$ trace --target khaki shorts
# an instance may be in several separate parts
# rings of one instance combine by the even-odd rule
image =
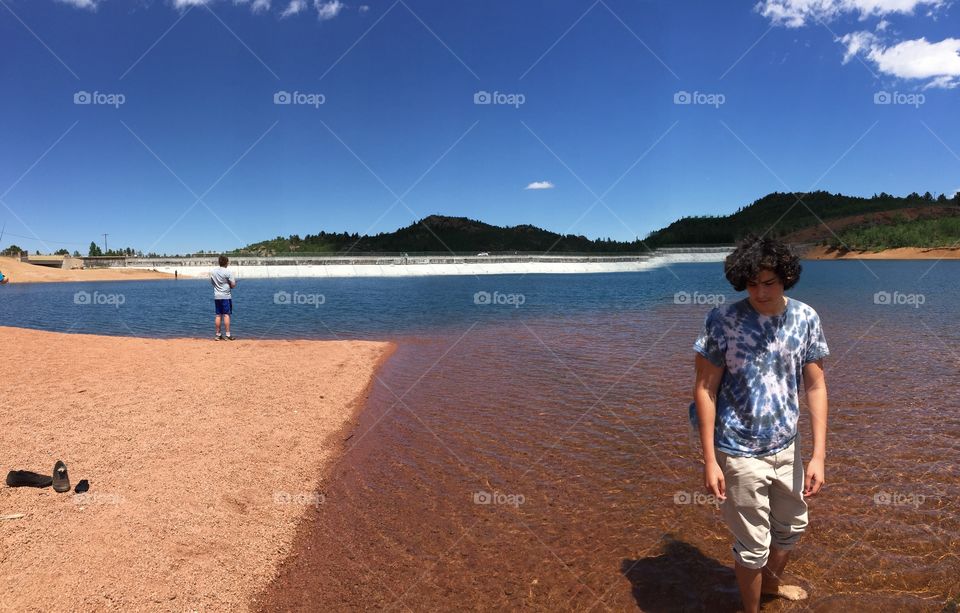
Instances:
[[[737,563],[748,568],[761,569],[766,563],[771,545],[782,550],[793,549],[808,525],[807,505],[803,499],[804,473],[798,438],[782,451],[764,457],[745,457],[731,456],[717,450],[717,461],[724,474],[726,499],[721,505],[724,518],[735,539],[733,551]]]

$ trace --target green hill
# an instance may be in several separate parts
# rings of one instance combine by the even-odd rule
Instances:
[[[922,196],[915,193],[905,197],[898,197],[883,193],[867,198],[848,196],[819,191],[806,194],[776,192],[762,198],[730,215],[718,216],[685,217],[660,230],[650,233],[644,242],[652,248],[671,245],[731,244],[748,232],[765,233],[788,240],[823,240],[824,235],[832,238],[832,232],[821,223],[833,220],[844,220],[843,226],[848,226],[847,219],[856,220],[859,225],[869,226],[877,224],[877,214],[900,210],[908,215],[927,209],[936,209],[940,215],[944,211],[960,210],[960,199],[956,196],[951,200],[942,195],[936,199],[928,192]],[[799,235],[804,229],[819,230],[823,232],[806,232],[802,239]]]
[[[474,254],[481,252],[538,252],[567,253],[636,252],[646,250],[640,242],[622,242],[607,240],[592,240],[585,237],[571,234],[565,236],[530,225],[501,227],[466,218],[432,215],[396,231],[372,236],[343,233],[320,233],[315,235],[280,237],[250,245],[236,252],[270,254],[297,253],[419,253],[432,252]]]
[[[303,236],[293,235],[255,243],[232,252],[236,254],[278,255],[282,254],[391,253],[456,253],[460,254],[530,252],[573,253],[634,253],[673,245],[731,245],[748,232],[765,233],[795,243],[837,244],[836,234],[851,248],[866,249],[873,245],[914,241],[908,246],[942,246],[955,234],[949,220],[960,216],[960,198],[933,197],[930,193],[898,197],[883,193],[867,198],[818,191],[806,194],[772,193],[726,216],[685,217],[649,234],[643,241],[624,242],[600,239],[592,240],[580,235],[562,235],[530,225],[502,227],[467,218],[432,215],[393,232],[368,235],[323,232]],[[932,232],[939,244],[930,245],[923,232]],[[898,233],[892,228],[920,223]]]

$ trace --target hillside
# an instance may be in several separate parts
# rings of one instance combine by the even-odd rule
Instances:
[[[716,216],[686,217],[648,235],[644,242],[652,248],[669,245],[726,244],[733,243],[747,232],[764,233],[792,242],[811,242],[830,241],[838,230],[862,226],[887,225],[921,217],[934,218],[956,215],[960,210],[960,198],[947,199],[943,195],[936,199],[928,192],[922,196],[914,193],[904,197],[898,197],[883,193],[867,198],[818,191],[806,194],[785,193],[775,192],[764,197],[730,215]],[[901,213],[899,217],[890,213]]]
[[[960,198],[933,197],[930,193],[898,197],[883,193],[867,198],[818,191],[807,194],[772,193],[726,216],[685,217],[649,234],[643,241],[624,242],[598,239],[592,240],[580,235],[562,235],[530,225],[502,227],[463,217],[432,215],[394,232],[366,235],[321,232],[314,235],[281,237],[249,245],[232,253],[269,255],[293,253],[398,253],[451,252],[467,254],[482,252],[635,253],[672,245],[731,245],[748,232],[767,233],[793,243],[838,244],[836,236],[843,232],[851,249],[868,249],[884,243],[875,230],[871,234],[855,233],[873,228],[925,221],[930,223],[899,234],[889,241],[893,246],[931,247],[948,245],[952,230],[942,225],[948,220],[960,216]],[[921,231],[935,229],[936,244],[918,238]],[[917,244],[900,244],[915,239]],[[803,205],[796,200],[802,195]]]
[[[530,225],[501,227],[462,217],[432,215],[396,231],[372,236],[354,234],[321,232],[315,235],[282,237],[249,245],[235,253],[279,254],[284,253],[394,253],[451,252],[469,254],[481,252],[542,252],[569,253],[636,252],[646,250],[639,242],[622,242],[606,240],[593,240],[577,235],[562,235]]]

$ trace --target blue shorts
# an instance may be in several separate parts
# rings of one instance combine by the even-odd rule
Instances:
[[[215,299],[215,307],[217,315],[232,315],[232,299]]]

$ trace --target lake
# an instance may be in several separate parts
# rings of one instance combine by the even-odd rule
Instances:
[[[366,407],[324,483],[324,503],[309,513],[294,556],[264,596],[264,608],[309,606],[321,609],[410,609],[667,610],[678,604],[691,610],[731,610],[739,600],[731,570],[730,539],[717,511],[703,495],[701,469],[685,416],[693,386],[693,342],[712,304],[739,299],[723,277],[721,264],[681,264],[639,273],[373,279],[243,279],[235,292],[234,335],[240,338],[359,338],[397,341],[399,349],[379,373]],[[773,602],[765,610],[941,610],[949,598],[960,596],[960,448],[960,261],[809,261],[791,296],[818,309],[832,354],[825,362],[830,401],[826,488],[810,502],[811,525],[787,569],[812,591],[803,607]],[[10,284],[0,289],[0,316],[5,325],[71,332],[161,337],[213,336],[212,289],[207,281]],[[801,418],[801,444],[809,460],[809,422]]]

